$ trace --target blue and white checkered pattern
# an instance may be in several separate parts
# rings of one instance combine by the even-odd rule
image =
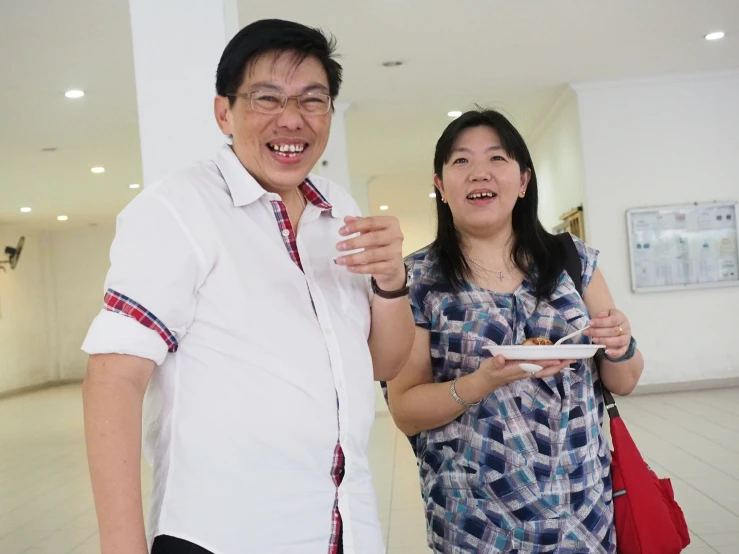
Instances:
[[[603,404],[599,381],[591,359],[550,378],[520,380],[499,389],[449,424],[411,438],[418,460],[426,510],[429,545],[437,552],[449,553],[586,554],[615,554],[610,472],[610,451],[602,433]],[[587,324],[588,311],[565,271],[551,299],[537,303],[530,281],[526,280],[514,294],[495,293],[469,284],[458,294],[443,286],[435,262],[426,249],[408,258],[413,281],[411,301],[417,325],[430,330],[432,366],[435,382],[447,382],[476,370],[486,353],[482,348],[486,344],[519,344],[529,337],[546,337],[553,341]],[[575,238],[583,264],[583,289],[589,284],[596,266],[597,252]]]

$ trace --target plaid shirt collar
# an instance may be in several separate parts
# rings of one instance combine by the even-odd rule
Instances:
[[[228,144],[224,144],[214,160],[229,189],[234,205],[238,207],[249,205],[257,201],[265,195],[268,194],[246,169]],[[332,204],[321,190],[308,178],[299,186],[307,201],[323,211],[328,211],[335,218],[343,219],[348,213],[339,205]]]

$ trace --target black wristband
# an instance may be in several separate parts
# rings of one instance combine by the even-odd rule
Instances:
[[[386,291],[380,288],[373,276],[371,279],[371,285],[373,293],[382,298],[389,299],[394,299],[409,295],[410,289],[410,279],[408,275],[408,267],[405,265],[406,277],[407,275],[405,285],[401,288],[395,291]]]

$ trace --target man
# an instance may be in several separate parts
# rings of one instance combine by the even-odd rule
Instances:
[[[153,554],[196,553],[231,554],[256,553],[324,554],[384,552],[369,468],[365,452],[374,414],[374,380],[391,380],[407,360],[414,333],[402,256],[402,236],[396,219],[384,217],[361,218],[355,202],[339,185],[308,175],[327,145],[334,101],[341,82],[341,67],[333,58],[334,44],[320,32],[292,22],[264,19],[246,27],[227,45],[217,70],[215,117],[223,133],[233,138],[214,158],[148,187],[120,214],[107,278],[104,308],[92,325],[83,347],[91,356],[83,389],[86,437],[103,554],[145,554],[152,542]],[[142,407],[145,390],[147,408],[143,428],[145,451],[154,471],[148,537],[144,532],[140,478]]]

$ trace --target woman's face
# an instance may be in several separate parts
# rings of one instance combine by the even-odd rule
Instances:
[[[447,201],[453,216],[455,225],[463,231],[474,232],[497,229],[510,223],[514,206],[526,189],[530,178],[530,170],[522,171],[518,162],[506,153],[496,132],[488,126],[479,126],[467,129],[461,133],[454,144],[449,161],[444,165],[441,177],[435,175],[435,183],[443,198]]]

